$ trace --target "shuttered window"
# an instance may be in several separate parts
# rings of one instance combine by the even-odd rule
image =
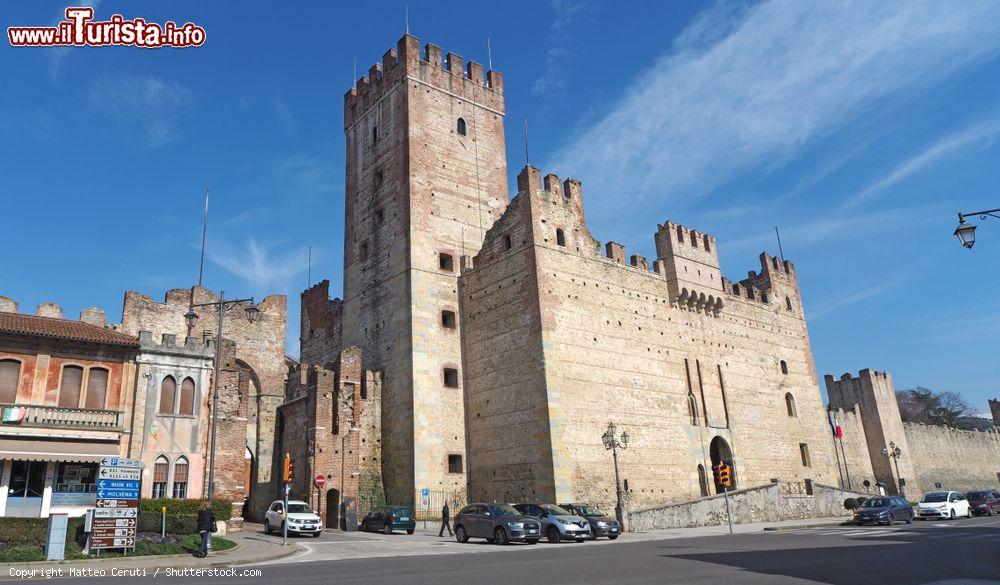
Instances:
[[[62,408],[79,408],[83,374],[83,368],[78,366],[65,366],[63,370],[60,389],[59,393],[58,406]]]
[[[16,402],[17,387],[20,370],[20,362],[13,360],[0,360],[0,403],[7,404],[12,404]]]
[[[169,462],[165,457],[161,456],[156,459],[154,466],[152,489],[152,498],[162,498],[166,497],[166,487],[169,470]]]
[[[181,392],[180,396],[179,409],[178,413],[182,415],[192,415],[194,408],[195,384],[193,380],[189,377],[183,380],[181,387]]]
[[[109,374],[107,369],[91,369],[88,375],[87,391],[85,401],[86,408],[102,410],[106,408],[106,403],[108,380]]]
[[[174,477],[172,487],[172,497],[176,499],[183,499],[187,497],[188,471],[188,459],[181,457],[175,462],[174,469]]]
[[[174,410],[174,405],[176,390],[176,382],[174,378],[168,375],[161,383],[159,407],[159,413],[164,414],[173,414]]]

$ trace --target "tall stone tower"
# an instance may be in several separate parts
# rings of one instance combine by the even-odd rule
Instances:
[[[397,502],[412,502],[415,490],[462,491],[466,490],[463,380],[457,286],[459,273],[480,248],[485,232],[501,214],[507,205],[503,76],[471,61],[464,68],[462,58],[428,43],[422,50],[418,38],[406,35],[345,95],[346,173],[343,345],[361,347],[366,368],[383,371],[383,482]]]
[[[1000,427],[1000,399],[990,399],[989,404],[992,415],[993,421],[996,426]]]
[[[899,477],[906,480],[905,492],[910,496],[920,493],[913,467],[913,454],[910,450],[899,411],[892,379],[889,373],[863,369],[856,378],[846,373],[837,381],[832,375],[826,375],[825,380],[830,406],[834,408],[851,409],[857,405],[860,410],[873,472],[878,481],[884,482],[887,492],[894,495],[898,493]],[[902,450],[897,462],[882,453],[882,448],[888,448],[890,441]]]

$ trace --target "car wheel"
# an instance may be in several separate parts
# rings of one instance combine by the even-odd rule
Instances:
[[[455,536],[458,543],[464,543],[468,542],[468,536],[464,527],[460,525],[455,528]]]
[[[972,511],[970,506],[967,510],[966,518],[970,520],[973,516]]]
[[[497,544],[501,545],[505,545],[509,542],[507,534],[504,528],[500,527],[497,527],[494,533],[494,539]]]
[[[320,536],[321,532],[315,532],[311,534],[314,538],[318,538]]]
[[[386,523],[383,527],[383,531],[382,529],[383,534],[390,535],[392,534],[392,527],[390,523]]]
[[[409,535],[415,534],[414,533],[414,529],[410,529],[405,532]]]
[[[953,509],[951,509],[950,514],[950,518],[951,520],[955,520],[956,516],[955,510]]]
[[[266,535],[270,535],[271,533],[271,529],[268,521],[265,518],[264,527],[264,531]]]
[[[608,536],[609,541],[610,540],[614,540],[618,538],[618,535],[610,534]]]
[[[548,542],[553,543],[559,543],[561,539],[559,530],[554,526],[549,526],[546,531],[546,535]]]
[[[907,516],[907,517],[905,520],[906,524],[911,524],[914,518],[912,512]]]
[[[895,518],[894,515],[890,513],[887,520],[887,524],[890,526],[893,526],[895,522]]]
[[[994,509],[991,506],[988,510],[987,515],[989,516],[993,516],[995,513]]]

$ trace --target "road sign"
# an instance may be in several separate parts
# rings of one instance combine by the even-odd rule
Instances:
[[[326,480],[325,476],[321,475],[317,475],[314,481],[315,486],[319,488],[321,488],[325,486]]]
[[[138,508],[138,499],[113,499],[96,499],[96,508]]]
[[[137,518],[138,509],[134,508],[119,508],[115,509],[105,508],[94,509],[93,517],[95,522],[99,519],[104,519],[109,518],[113,519],[132,518],[132,519]]]
[[[127,538],[105,537],[98,538],[94,537],[91,540],[91,549],[102,548],[134,548],[135,544],[135,538]]]
[[[101,467],[128,468],[142,468],[142,460],[112,457],[104,457],[101,462]]]
[[[429,488],[423,488],[421,491],[421,507],[425,509],[429,508],[430,491]]]
[[[97,490],[97,498],[100,499],[136,500],[139,498],[139,489],[103,489],[99,487]]]
[[[137,524],[137,517],[119,518],[95,517],[92,521],[92,528],[134,528]]]
[[[140,486],[140,481],[108,479],[98,479],[97,485],[98,489],[116,489],[135,490],[139,490]]]
[[[115,528],[117,527],[104,528],[94,527],[92,533],[92,538],[114,538],[125,537],[134,538],[136,534],[136,528]]]
[[[98,474],[98,479],[120,480],[131,481],[141,481],[141,469],[133,468],[123,468],[101,467]]]

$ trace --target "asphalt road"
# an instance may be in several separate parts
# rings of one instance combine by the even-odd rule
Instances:
[[[833,527],[735,535],[628,542],[628,535],[613,543],[511,545],[500,554],[450,554],[264,565],[261,577],[225,576],[186,577],[184,583],[245,584],[250,582],[313,585],[318,583],[355,584],[405,583],[409,584],[524,583],[549,585],[591,583],[610,583],[616,585],[663,583],[750,584],[823,583],[834,585],[902,585],[947,582],[955,584],[971,582],[1000,584],[1000,517],[942,522],[922,522],[891,527]],[[73,583],[108,583],[105,579],[69,579]]]

